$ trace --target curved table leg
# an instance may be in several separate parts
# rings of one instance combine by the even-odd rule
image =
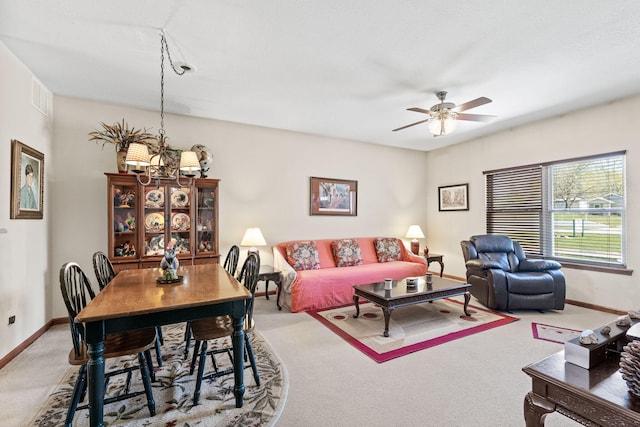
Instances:
[[[529,392],[525,397],[524,402],[524,415],[526,427],[543,427],[546,415],[555,411],[555,404],[534,394],[533,392]]]
[[[439,263],[441,268],[440,269],[440,277],[443,277],[444,266],[444,262],[442,260],[438,261]]]
[[[471,297],[471,296],[470,292],[465,292],[464,297],[465,300],[463,310],[466,316],[470,316],[470,314],[468,311],[468,305],[470,301]]]
[[[353,316],[353,318],[358,318],[359,314],[359,298],[355,293],[353,296],[354,305],[356,310],[356,312]]]
[[[384,315],[385,321],[385,329],[383,334],[385,337],[389,337],[389,322],[393,309],[383,308]]]

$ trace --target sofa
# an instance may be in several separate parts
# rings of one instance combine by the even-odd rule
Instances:
[[[460,243],[466,265],[467,282],[472,285],[470,292],[481,303],[489,308],[497,310],[529,309],[544,310],[563,310],[565,303],[566,284],[564,275],[561,270],[561,264],[553,260],[535,259],[528,259],[519,243],[504,235],[478,235]]]
[[[380,282],[387,278],[396,280],[408,277],[426,275],[427,265],[424,257],[411,254],[400,239],[384,237],[363,237],[365,238],[297,240],[278,243],[273,247],[274,267],[281,271],[281,298],[284,304],[290,308],[292,312],[315,310],[345,305],[353,303],[353,285]]]

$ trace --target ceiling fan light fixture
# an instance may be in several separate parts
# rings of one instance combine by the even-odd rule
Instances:
[[[456,129],[457,123],[454,117],[444,117],[442,118],[437,118],[429,121],[428,126],[430,132],[435,136],[440,136],[448,134],[452,132]]]

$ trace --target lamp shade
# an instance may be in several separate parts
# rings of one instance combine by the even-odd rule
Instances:
[[[142,173],[144,169],[143,168],[150,165],[149,154],[147,146],[143,144],[135,143],[131,143],[128,148],[125,163],[128,165],[132,166],[132,171],[135,173]]]
[[[410,225],[405,237],[408,238],[412,239],[416,239],[425,238],[425,236],[419,225]]]
[[[191,151],[182,151],[181,155],[180,164],[180,169],[186,177],[194,177],[197,171],[201,169],[199,161],[197,156],[195,152]]]
[[[267,244],[263,236],[261,230],[257,227],[252,228],[248,228],[245,233],[241,241],[240,246],[248,246],[252,247],[261,246],[266,246]]]

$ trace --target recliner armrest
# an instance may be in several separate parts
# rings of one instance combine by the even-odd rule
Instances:
[[[468,261],[465,264],[468,269],[478,269],[482,270],[493,269],[502,269],[502,265],[498,262],[489,260],[481,259],[472,259]]]
[[[563,268],[559,262],[552,260],[535,260],[525,259],[520,262],[518,271],[535,272],[551,270],[557,270]]]

